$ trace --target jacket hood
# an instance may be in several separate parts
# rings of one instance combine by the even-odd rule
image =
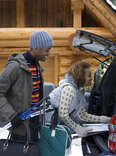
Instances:
[[[78,88],[78,87],[75,81],[72,76],[68,73],[66,75],[65,73],[64,79],[59,82],[59,85],[61,85],[65,83],[69,83],[73,85],[73,88],[74,86],[77,90]]]
[[[8,64],[11,63],[13,63],[15,61],[19,63],[21,68],[23,68],[25,70],[30,72],[28,67],[27,62],[23,55],[23,53],[18,53],[20,54],[12,54],[8,59]]]

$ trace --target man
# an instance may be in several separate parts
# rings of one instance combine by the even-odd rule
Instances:
[[[30,38],[30,50],[24,53],[16,54],[11,55],[8,60],[8,62],[0,76],[0,122],[12,121],[11,122],[14,130],[13,131],[14,136],[25,136],[26,132],[24,126],[19,119],[18,115],[22,112],[23,112],[41,100],[43,96],[43,90],[42,69],[39,63],[39,61],[46,61],[49,55],[50,50],[53,44],[53,42],[52,38],[47,32],[43,31],[37,31],[32,34]],[[39,117],[34,117],[28,121],[28,124],[30,128],[31,135],[31,139],[35,141],[38,139],[39,121]]]

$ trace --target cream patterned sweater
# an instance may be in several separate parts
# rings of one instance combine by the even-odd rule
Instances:
[[[70,127],[77,133],[81,136],[86,135],[87,132],[78,124],[71,119],[69,115],[69,107],[72,102],[72,101],[74,97],[74,88],[70,85],[66,86],[65,85],[63,89],[62,89],[60,102],[59,109],[59,116],[64,122],[65,123]],[[99,116],[88,114],[85,108],[82,108],[80,112],[79,111],[79,116],[80,120],[87,122],[103,123],[111,121],[110,120],[110,118],[103,116]]]

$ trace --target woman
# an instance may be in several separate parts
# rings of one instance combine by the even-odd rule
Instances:
[[[85,93],[83,87],[90,86],[92,81],[91,74],[90,65],[87,63],[83,62],[78,63],[74,63],[70,68],[67,74],[65,74],[64,79],[59,82],[59,88],[58,86],[55,90],[54,89],[50,95],[50,99],[52,106],[58,108],[58,113],[60,118],[63,122],[77,133],[80,137],[84,137],[88,134],[89,130],[86,129],[81,126],[79,126],[83,123],[91,122],[91,123],[95,122],[96,123],[105,123],[110,121],[110,118],[105,116],[98,116],[92,115],[87,113],[88,105],[85,99],[84,94]]]

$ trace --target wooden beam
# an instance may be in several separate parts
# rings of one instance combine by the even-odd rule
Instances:
[[[71,0],[71,8],[72,10],[76,10],[80,9],[83,10],[84,8],[84,4],[82,0]]]
[[[73,27],[77,29],[77,28],[81,28],[82,26],[82,10],[74,10],[73,13]]]
[[[48,32],[53,38],[55,40],[67,40],[71,34],[76,32],[76,29],[74,28],[0,28],[0,38],[1,42],[3,40],[29,40],[29,38],[32,33],[33,32],[39,30],[44,30]],[[102,36],[110,39],[116,40],[115,37],[114,38],[112,34],[108,29],[101,27],[85,27],[81,28],[81,30],[88,31]]]
[[[0,48],[20,48],[18,47],[22,48],[20,47],[25,48],[29,48],[29,40],[0,40]],[[54,40],[53,45],[55,47],[65,47],[69,46],[69,44],[68,40]]]
[[[24,0],[16,0],[16,12],[17,14],[16,15],[17,27],[24,27]]]
[[[65,47],[53,47],[50,52],[50,55],[56,55],[54,56],[59,55],[65,57],[65,56],[72,57],[73,53],[72,50],[67,50],[67,48]],[[3,57],[1,58],[6,57],[7,57],[12,54],[15,53],[24,52],[30,49],[28,48],[0,48],[0,57]]]
[[[97,0],[83,0],[83,1],[86,6],[87,7],[89,8],[92,14],[94,14],[95,18],[98,18],[103,25],[111,31],[115,38],[116,36],[116,16],[114,12],[110,9],[108,5],[105,5],[107,4],[103,2],[105,1]]]
[[[44,30],[48,32],[53,38],[55,40],[61,40],[61,39],[63,40],[68,39],[69,36],[77,30],[73,28],[0,28],[0,40],[11,40],[15,39],[16,40],[29,40],[29,38],[32,33],[32,32],[40,30]]]
[[[79,30],[81,30],[88,31],[92,33],[94,33],[98,35],[102,36],[109,39],[114,40],[116,41],[116,39],[115,38],[109,30],[103,27],[85,27],[84,29],[84,27]]]
[[[82,26],[82,11],[84,8],[84,2],[83,4],[82,0],[71,0],[71,8],[73,11],[73,27],[76,28],[81,28]]]
[[[59,67],[59,63],[58,58],[59,60],[58,55],[54,55],[55,59],[54,57],[54,70],[55,68],[54,73],[54,80],[56,85],[58,85],[58,79]]]
[[[18,52],[23,49],[25,49],[24,50],[29,48],[29,40],[30,34],[34,31],[39,30],[36,28],[37,29],[33,28],[34,29],[30,28],[6,28],[8,29],[1,28],[0,31],[0,53],[3,52],[9,52],[8,54],[12,52],[12,51],[15,52],[15,50]],[[69,36],[74,33],[75,33],[76,29],[74,28],[44,28],[44,30],[51,34],[54,40],[54,46],[53,44],[54,49],[56,47],[57,49],[53,52],[56,53],[57,53],[63,56],[68,55],[72,55],[71,49],[67,48],[69,47]],[[116,41],[116,40],[113,36],[108,29],[104,28],[95,28],[87,27],[85,28],[80,28],[80,30],[88,31],[112,40]],[[11,51],[9,50],[8,49],[8,48],[12,50]],[[62,48],[64,49],[61,49]]]

